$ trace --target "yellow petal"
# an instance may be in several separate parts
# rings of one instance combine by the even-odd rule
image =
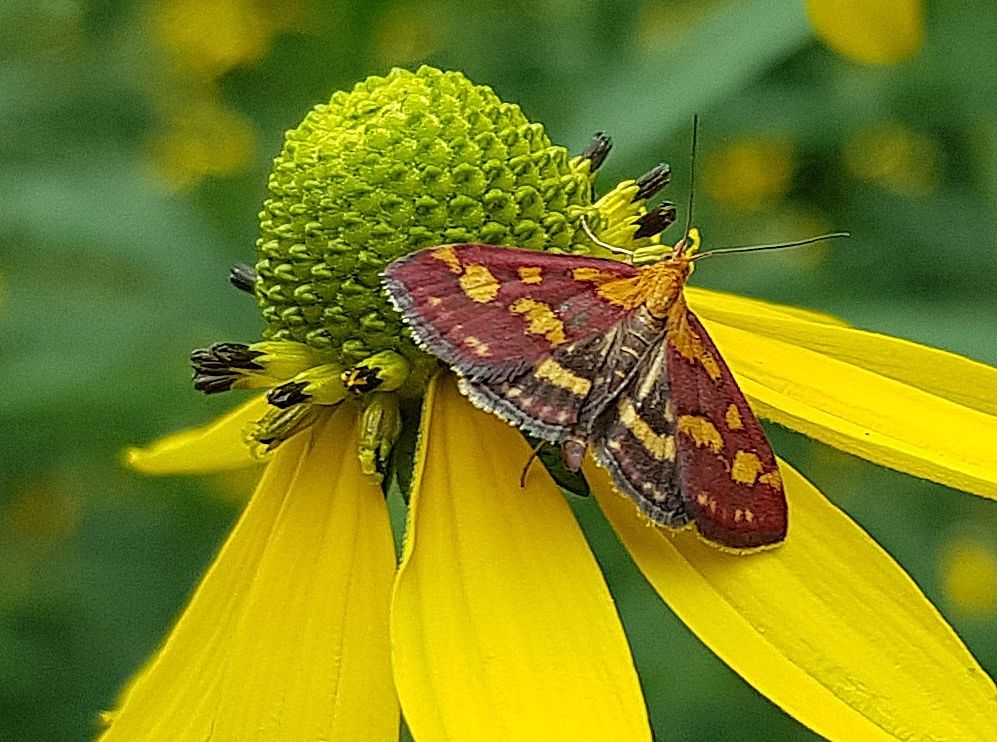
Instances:
[[[869,64],[889,64],[901,61],[915,55],[923,45],[925,32],[923,0],[807,0],[807,10],[810,21],[818,37],[837,52],[857,62]]]
[[[778,549],[750,556],[730,555],[702,543],[691,531],[671,532],[647,525],[630,501],[612,490],[606,472],[587,462],[586,474],[605,514],[644,574],[669,606],[708,647],[764,695],[819,734],[830,739],[871,741],[897,739],[975,740],[997,739],[997,689],[955,634],[900,567],[856,525],[791,468],[780,461],[790,506],[790,527],[787,541]]]
[[[265,396],[258,395],[208,424],[166,436],[143,448],[129,448],[124,455],[128,466],[144,474],[160,475],[167,474],[199,474],[230,470],[260,463],[258,459],[253,458],[243,440],[243,431],[247,426],[263,417],[268,408]]]
[[[834,325],[710,308],[702,313],[705,326],[758,414],[826,443],[879,464],[991,498],[997,497],[997,406],[992,390],[997,387],[997,369],[956,355],[895,338]]]
[[[418,742],[442,740],[650,740],[646,711],[625,636],[599,568],[563,496],[539,466],[532,469],[524,489],[517,482],[531,451],[519,434],[490,415],[477,410],[459,395],[452,376],[446,375],[427,396],[405,550],[392,604],[392,653],[396,683],[407,723]]]
[[[714,292],[703,301],[692,305],[701,318],[791,343],[844,361],[927,392],[989,414],[997,414],[997,396],[992,391],[997,385],[997,368],[953,353],[902,339],[849,327],[840,321],[838,327],[814,327],[814,323],[827,325],[835,323],[813,319],[808,310],[799,316],[766,314],[759,308],[760,301]]]
[[[249,505],[163,647],[126,690],[103,741],[166,740],[173,742],[214,740],[259,740],[269,742],[342,739],[397,740],[398,708],[391,680],[388,637],[389,600],[395,562],[387,510],[380,489],[360,473],[356,460],[356,415],[347,407],[280,446]]]
[[[685,292],[689,305],[700,318],[711,318],[716,314],[736,313],[766,319],[795,319],[803,321],[829,324],[847,327],[848,323],[833,315],[803,308],[775,303],[687,285]]]

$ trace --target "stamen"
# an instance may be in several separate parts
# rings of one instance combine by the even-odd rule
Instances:
[[[251,345],[232,343],[217,343],[209,347],[195,350],[191,355],[191,361],[194,371],[194,388],[209,394],[236,389],[262,388],[275,386],[295,377],[304,371],[318,366],[322,361],[319,353],[306,345],[290,341],[265,341]],[[336,368],[335,376],[340,372]]]
[[[612,147],[612,139],[602,131],[594,133],[592,140],[580,156],[583,159],[587,159],[591,161],[590,170],[594,173],[603,163],[608,155]]]
[[[341,379],[348,390],[357,394],[370,392],[378,388],[383,383],[383,379],[379,378],[377,369],[373,368],[368,368],[354,367],[354,368],[342,373]]]
[[[408,380],[410,372],[410,364],[406,358],[394,351],[386,350],[373,355],[361,361],[353,368],[343,372],[340,378],[346,389],[357,394],[364,394],[375,390],[384,391],[390,391],[397,390]]]
[[[275,407],[285,409],[297,404],[308,402],[311,396],[303,392],[309,384],[305,381],[290,381],[269,391],[266,396],[269,403]]]
[[[320,409],[308,404],[302,404],[283,409],[276,408],[270,409],[258,423],[250,428],[245,434],[246,443],[255,449],[258,445],[262,450],[257,453],[268,453],[296,433],[302,430],[313,422],[316,418]]]
[[[634,201],[645,200],[651,197],[657,193],[669,183],[671,174],[670,167],[667,163],[662,163],[638,178],[635,182],[638,187],[637,192],[633,198]]]
[[[234,343],[216,343],[208,348],[204,348],[193,351],[190,358],[194,373],[194,388],[207,394],[211,394],[230,390],[236,382],[248,372],[261,371],[264,367],[254,361],[264,354],[251,349],[249,345]]]
[[[297,404],[310,403],[321,405],[336,405],[346,397],[346,389],[342,383],[340,367],[334,364],[323,364],[308,369],[297,375],[293,379],[274,388],[267,395],[268,400],[274,407],[287,408]]]
[[[254,293],[255,284],[258,278],[258,274],[253,266],[243,263],[236,263],[230,268],[229,279],[233,286],[240,290],[250,294]]]
[[[677,213],[674,204],[666,201],[662,203],[655,209],[643,215],[637,220],[638,228],[634,234],[635,239],[653,236],[660,233],[669,227],[677,219]]]

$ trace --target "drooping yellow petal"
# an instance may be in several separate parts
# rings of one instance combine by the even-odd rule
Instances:
[[[781,318],[836,325],[846,327],[848,323],[833,315],[808,309],[761,300],[693,286],[687,286],[684,291],[689,305],[700,318],[711,318],[716,314],[732,312],[756,317],[777,319]]]
[[[173,474],[200,474],[230,470],[260,463],[259,459],[253,458],[243,439],[243,431],[247,426],[263,417],[269,407],[264,396],[258,395],[206,425],[167,435],[142,448],[130,448],[125,453],[125,461],[128,466],[144,474],[158,475]]]
[[[810,311],[797,317],[766,315],[759,308],[760,301],[712,291],[705,301],[691,304],[701,318],[707,318],[710,322],[729,326],[790,342],[801,347],[839,359],[929,393],[989,414],[997,414],[997,394],[992,393],[997,381],[997,369],[966,357],[899,338],[852,328],[839,321],[839,327],[813,326],[831,323],[812,318]]]
[[[672,532],[649,526],[629,500],[613,491],[605,471],[588,462],[585,472],[605,514],[646,577],[679,618],[715,653],[764,695],[819,734],[833,740],[884,740],[907,739],[969,740],[997,739],[997,689],[944,620],[900,567],[866,534],[793,469],[780,462],[790,507],[790,533],[781,548],[749,556],[729,555],[703,543],[691,531]]]
[[[859,63],[884,65],[899,62],[916,54],[923,45],[925,32],[923,0],[807,0],[808,16],[816,34],[829,46],[837,52]]]
[[[870,461],[987,497],[997,498],[997,401],[991,391],[997,387],[997,369],[954,354],[891,337],[830,324],[755,313],[725,310],[704,304],[696,306],[707,329],[758,414]]]
[[[531,450],[516,431],[489,415],[473,408],[459,394],[449,374],[427,395],[405,550],[392,604],[392,653],[395,678],[407,722],[418,742],[449,740],[621,740],[650,740],[646,713],[627,642],[602,575],[562,494],[539,467],[532,468],[524,489],[517,482]]]
[[[388,611],[395,561],[386,507],[380,489],[360,473],[356,458],[356,416],[346,407],[280,446],[249,505],[163,647],[126,690],[102,742],[152,740],[202,742],[207,739],[273,742],[334,739],[397,740],[398,709],[391,679],[388,642]]]

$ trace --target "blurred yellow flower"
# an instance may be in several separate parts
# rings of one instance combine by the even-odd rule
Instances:
[[[839,54],[859,63],[881,65],[897,63],[915,55],[924,44],[925,28],[923,0],[807,0],[807,12],[815,32],[820,39]]]
[[[274,37],[278,33],[294,26],[301,18],[304,4],[303,0],[279,0],[275,2],[261,2],[257,0],[217,0],[208,3],[197,0],[160,0],[152,6],[151,20],[154,34],[177,66],[193,70],[211,80],[232,69],[254,63],[267,52]]]
[[[210,97],[197,101],[188,99],[182,109],[171,109],[167,112],[163,128],[154,134],[149,144],[149,158],[155,170],[168,186],[179,189],[194,186],[205,176],[225,176],[242,171],[252,160],[257,144],[255,132],[247,119],[240,114],[222,105],[217,99]]]
[[[786,138],[757,135],[742,137],[710,153],[704,162],[701,181],[703,190],[726,206],[746,212],[751,212],[775,206],[784,196],[790,186],[794,170],[793,143]]]
[[[957,608],[968,613],[987,614],[997,611],[997,551],[992,540],[990,544],[960,536],[949,543],[942,554],[941,567],[944,589],[948,598]]]
[[[847,167],[856,177],[871,182],[898,193],[923,195],[931,192],[937,183],[940,156],[937,144],[931,139],[896,121],[882,121],[868,124],[853,132],[845,143],[844,160]]]
[[[160,123],[149,143],[149,163],[168,187],[179,189],[193,187],[205,177],[230,175],[243,171],[252,160],[256,147],[256,135],[250,122],[238,112],[222,104],[217,85],[218,77],[231,70],[254,63],[268,51],[274,37],[298,24],[307,6],[305,0],[282,0],[273,4],[253,0],[224,0],[206,3],[195,0],[160,0],[149,7],[148,23],[151,37],[164,58],[148,91],[160,112]]]

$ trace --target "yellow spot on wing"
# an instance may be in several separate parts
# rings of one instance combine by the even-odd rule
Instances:
[[[770,486],[775,489],[780,490],[782,489],[782,480],[779,472],[777,469],[761,475],[758,481],[763,484]]]
[[[683,299],[674,303],[668,315],[668,336],[669,340],[679,353],[689,361],[701,364],[712,380],[717,381],[721,376],[719,365],[717,361],[706,348],[701,338],[690,329],[688,321],[688,315],[689,311]]]
[[[752,511],[748,509],[742,509],[738,508],[735,509],[734,518],[735,522],[739,522],[743,520],[749,523],[753,522],[755,517]]]
[[[560,364],[549,356],[541,362],[534,370],[534,375],[538,378],[561,388],[565,389],[578,396],[586,397],[591,387],[591,381],[574,373]]]
[[[542,282],[542,269],[539,267],[519,267],[517,270],[519,276],[522,283],[527,284],[538,284]]]
[[[737,405],[732,402],[728,407],[725,417],[728,429],[733,430],[739,430],[743,429],[743,424]]]
[[[637,439],[645,449],[649,453],[658,461],[672,461],[675,457],[675,442],[673,436],[658,434],[640,417],[629,398],[621,398],[617,405],[620,421]]]
[[[708,351],[701,347],[700,351],[699,360],[707,372],[711,379],[715,381],[720,378],[721,374],[717,361]]]
[[[443,303],[441,297],[429,297],[428,300],[429,305],[434,307],[438,306]]]
[[[586,281],[594,283],[598,285],[616,280],[620,277],[615,274],[592,267],[581,267],[572,269],[571,274],[573,279],[579,281]]]
[[[436,248],[431,251],[432,257],[445,263],[449,268],[452,273],[459,274],[461,271],[461,263],[452,245],[448,245]]]
[[[490,346],[475,336],[468,336],[464,338],[464,344],[473,349],[476,354],[483,357],[491,355]]]
[[[714,453],[719,453],[723,447],[723,439],[714,425],[709,420],[700,416],[684,415],[679,417],[677,424],[678,431],[689,435],[698,447],[708,446]]]
[[[763,466],[758,456],[751,452],[739,450],[735,455],[731,468],[731,476],[736,482],[750,486],[753,486],[758,476],[763,470]]]
[[[470,264],[465,267],[465,273],[459,278],[459,283],[463,291],[469,298],[478,303],[488,303],[494,299],[500,288],[500,284],[493,274],[485,266],[478,264]]]
[[[529,298],[519,298],[510,305],[510,310],[515,313],[523,315],[528,321],[527,331],[532,334],[543,335],[548,342],[555,346],[563,344],[566,340],[563,324],[549,304]]]

